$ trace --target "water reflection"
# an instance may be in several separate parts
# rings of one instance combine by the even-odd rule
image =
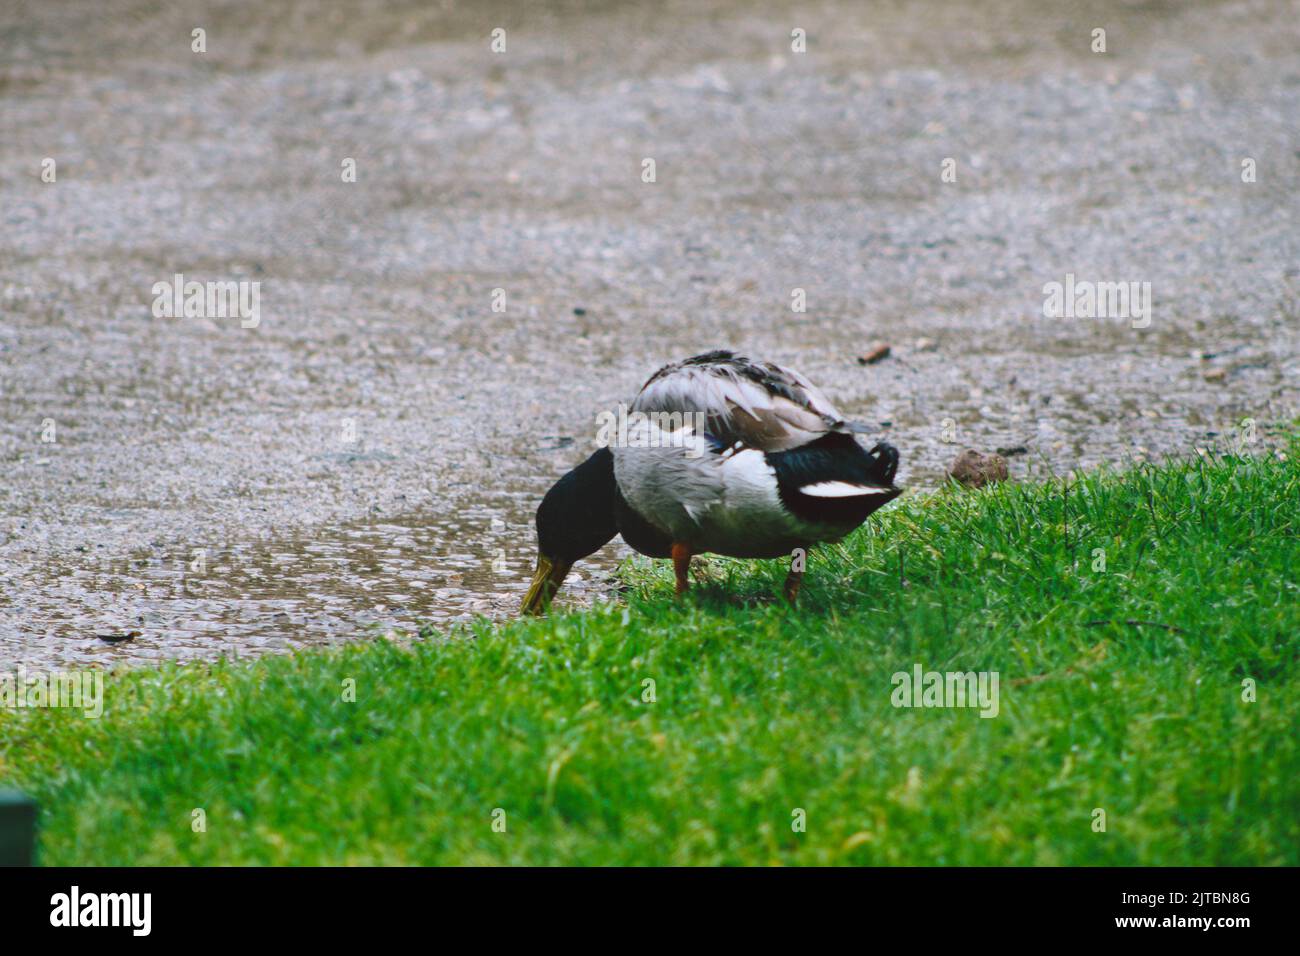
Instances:
[[[399,630],[415,632],[422,623],[447,624],[481,615],[498,618],[516,613],[534,560],[531,506],[516,495],[506,509],[485,502],[469,503],[441,515],[418,513],[344,525],[324,532],[203,549],[175,546],[134,553],[125,559],[97,561],[88,553],[47,565],[39,589],[8,578],[2,583],[8,607],[0,612],[0,663],[33,666],[73,663],[144,663],[244,655],[329,645]],[[585,604],[614,590],[613,570],[627,551],[620,544],[592,557],[566,581],[564,602]],[[112,645],[95,635],[114,635],[135,630],[140,637]]]

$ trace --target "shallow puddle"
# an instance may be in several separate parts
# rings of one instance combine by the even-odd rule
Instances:
[[[245,655],[327,645],[390,634],[415,634],[422,625],[444,626],[481,615],[497,618],[517,614],[530,569],[531,514],[524,510],[503,520],[500,502],[463,508],[453,518],[413,515],[346,525],[325,533],[206,549],[154,548],[116,560],[77,555],[34,570],[28,579],[2,582],[6,606],[0,612],[0,659],[34,666],[56,661],[65,664],[142,663]],[[567,578],[564,602],[582,604],[615,593],[614,567],[627,549],[611,546]]]

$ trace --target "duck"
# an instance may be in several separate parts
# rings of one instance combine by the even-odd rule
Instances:
[[[883,440],[868,449],[855,437],[876,429],[844,418],[819,388],[798,372],[771,362],[755,361],[735,351],[719,349],[662,366],[646,381],[630,405],[606,414],[596,451],[557,481],[546,493],[536,510],[537,561],[520,613],[544,614],[575,563],[595,553],[619,535],[631,549],[655,559],[672,559],[677,596],[689,590],[691,558],[702,553],[756,559],[789,557],[792,562],[782,590],[787,601],[797,602],[808,548],[842,539],[903,491],[895,484],[899,452]]]

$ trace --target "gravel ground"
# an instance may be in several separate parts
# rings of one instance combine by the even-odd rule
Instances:
[[[511,612],[532,565],[531,511],[547,484],[589,451],[598,411],[628,397],[658,364],[725,345],[800,368],[853,416],[886,423],[912,487],[934,486],[959,449],[1022,446],[1011,475],[1030,478],[1235,442],[1241,419],[1278,423],[1300,409],[1300,6],[1295,3],[797,3],[390,4],[86,2],[0,7],[0,668],[238,655],[348,639],[399,623]],[[154,317],[152,287],[179,272],[190,279],[260,282],[260,320]],[[1044,286],[1066,278],[1151,283],[1151,321],[1043,317]],[[613,549],[572,590],[579,602],[609,592]],[[889,358],[864,367],[855,358],[880,341],[893,346]],[[138,638],[110,646],[95,634],[137,632]],[[806,30],[807,52],[791,50],[793,29]],[[505,28],[506,52],[489,48],[494,28]],[[206,53],[191,50],[193,28],[205,29]],[[1091,50],[1095,27],[1106,29],[1106,53]],[[805,290],[806,312],[792,311],[792,289]]]

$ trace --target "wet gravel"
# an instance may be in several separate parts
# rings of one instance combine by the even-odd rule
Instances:
[[[0,668],[249,654],[367,637],[395,626],[513,612],[532,563],[531,511],[546,485],[590,450],[598,412],[629,396],[658,364],[722,345],[793,365],[817,381],[849,415],[879,422],[903,455],[902,481],[931,487],[962,447],[1025,449],[1007,459],[1013,477],[1028,478],[1236,442],[1241,420],[1288,421],[1300,407],[1300,21],[1293,3],[684,4],[387,4],[70,2],[4,6],[0,19]],[[179,272],[192,279],[260,281],[262,320],[154,317],[152,285]],[[1150,282],[1152,321],[1044,318],[1043,287],[1070,274],[1092,281]],[[612,548],[571,591],[578,602],[609,594]],[[94,635],[135,629],[140,637],[111,646]],[[869,366],[856,359],[880,342],[892,352]],[[1106,28],[1108,53],[1090,51],[1092,28]],[[808,53],[791,51],[793,28],[807,30]],[[506,53],[488,48],[493,28],[506,28]],[[206,29],[207,53],[191,52],[193,28]],[[43,158],[56,159],[56,181],[41,181]],[[344,159],[356,159],[356,183],[341,179]],[[791,311],[793,289],[805,290],[806,312]],[[655,183],[642,182],[643,159],[655,159]],[[1241,181],[1244,158],[1255,160],[1256,182]]]

